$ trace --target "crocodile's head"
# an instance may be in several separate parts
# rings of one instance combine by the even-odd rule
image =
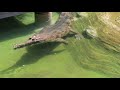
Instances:
[[[24,47],[37,44],[44,43],[45,42],[47,37],[44,35],[35,35],[30,38],[24,43],[20,44],[16,44],[14,47],[14,49],[24,48]]]

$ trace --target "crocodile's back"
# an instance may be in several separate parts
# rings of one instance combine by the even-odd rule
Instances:
[[[38,33],[29,38],[25,43],[20,44],[16,45],[14,49],[21,48],[22,48],[29,45],[40,43],[55,42],[61,42],[66,43],[66,41],[62,38],[71,32],[77,33],[73,31],[72,31],[71,27],[70,27],[73,16],[72,17],[72,12],[62,12],[59,18],[55,24],[53,25],[49,25],[44,28]]]
[[[64,30],[64,28],[70,24],[71,17],[70,16],[61,14],[58,21],[53,25],[49,25],[43,28],[40,33],[50,33],[48,34],[52,33],[51,34],[54,32],[58,31],[58,32],[62,30]],[[67,14],[71,12],[69,12],[64,13]]]

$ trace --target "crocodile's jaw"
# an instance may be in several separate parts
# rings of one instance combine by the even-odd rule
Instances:
[[[41,43],[43,42],[41,41],[36,41],[28,40],[27,42],[20,44],[15,45],[14,48],[15,50],[20,48],[24,48],[24,47],[36,44]]]

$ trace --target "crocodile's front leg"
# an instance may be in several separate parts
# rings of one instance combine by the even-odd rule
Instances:
[[[72,29],[70,29],[70,34],[79,34],[79,32],[75,31]]]
[[[68,41],[65,40],[61,38],[58,38],[53,41],[54,42],[58,42],[66,44],[68,44]]]
[[[75,38],[79,40],[83,38],[83,36],[78,32],[71,29],[70,28],[70,33],[68,34],[75,34]]]

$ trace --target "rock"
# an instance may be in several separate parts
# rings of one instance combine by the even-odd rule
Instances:
[[[98,37],[98,35],[96,29],[90,26],[85,30],[86,32],[86,34],[92,38],[94,38]]]

